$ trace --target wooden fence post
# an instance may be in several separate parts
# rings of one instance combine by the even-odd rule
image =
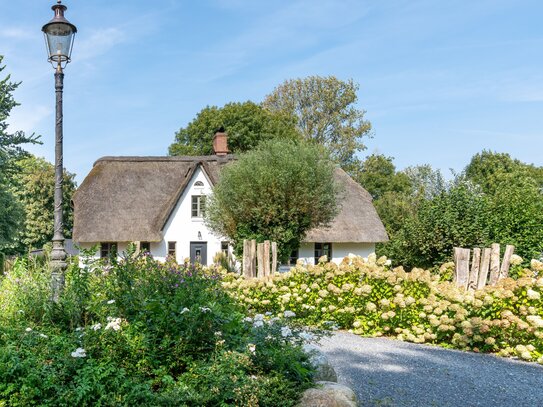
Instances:
[[[487,281],[489,270],[491,252],[491,248],[484,248],[482,257],[477,286],[477,289],[481,289],[485,287]]]
[[[500,245],[494,242],[491,246],[490,267],[490,278],[489,285],[495,285],[499,279],[500,267]]]
[[[469,279],[469,265],[471,249],[456,248],[454,249],[455,267],[455,281],[457,286],[467,288]]]
[[[256,260],[257,252],[256,239],[255,241],[254,239],[250,241],[250,247],[251,259],[250,263],[251,271],[251,275],[254,279],[256,276]]]
[[[505,251],[499,274],[499,279],[506,278],[508,277],[509,273],[510,264],[511,256],[513,255],[514,251],[514,246],[510,245],[507,245]]]
[[[269,240],[265,240],[263,244],[263,277],[266,278],[270,276],[270,242]]]
[[[272,263],[271,274],[274,275],[277,271],[277,244],[276,242],[272,242],[271,244],[272,254]]]
[[[479,272],[481,256],[481,249],[479,248],[474,248],[473,251],[473,258],[470,271],[469,276],[468,288],[471,289],[475,290],[477,288]]]
[[[264,271],[264,244],[262,243],[258,243],[257,246],[257,270],[256,277],[259,278],[263,277]]]
[[[243,244],[243,274],[246,279],[252,277],[251,272],[251,246],[250,241],[244,239]]]

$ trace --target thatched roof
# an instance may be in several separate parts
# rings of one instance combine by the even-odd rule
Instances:
[[[210,156],[180,157],[105,157],[98,160],[73,197],[74,205],[74,221],[73,238],[77,242],[161,241],[163,228],[196,169],[201,165],[212,184],[216,183],[222,166],[235,158],[231,155],[225,156]],[[384,227],[373,206],[371,197],[368,192],[352,179],[342,169],[337,169],[335,173],[336,179],[343,187],[341,210],[328,229],[320,228],[310,231],[304,241],[309,242],[379,242],[388,240]]]
[[[92,169],[74,195],[74,220],[73,237],[76,242],[161,241],[163,228],[196,168],[201,164],[212,183],[216,182],[221,166],[231,160],[234,156],[196,156],[194,157],[104,157],[95,162]]]
[[[388,240],[388,236],[382,223],[372,203],[372,197],[364,188],[350,177],[346,172],[339,168],[336,168],[335,175],[336,182],[340,184],[343,189],[340,204],[339,213],[328,227],[317,228],[309,231],[304,239],[305,242],[353,242],[360,243],[365,242],[370,243],[383,242]]]

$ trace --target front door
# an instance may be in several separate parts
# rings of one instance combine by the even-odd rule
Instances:
[[[190,261],[192,265],[198,263],[202,265],[207,265],[207,242],[190,242]]]

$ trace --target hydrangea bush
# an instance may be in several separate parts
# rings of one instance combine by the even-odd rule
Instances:
[[[407,272],[401,267],[391,269],[386,258],[372,255],[368,258],[352,257],[345,258],[339,266],[333,263],[320,262],[317,266],[304,266],[299,264],[288,273],[277,275],[266,281],[257,279],[247,280],[237,274],[228,274],[222,284],[237,300],[256,312],[271,312],[277,314],[294,311],[297,319],[308,325],[323,326],[333,324],[361,335],[376,336],[388,336],[411,342],[434,344],[479,352],[491,352],[506,356],[515,356],[525,360],[543,362],[543,304],[541,296],[543,289],[543,263],[534,259],[528,269],[521,266],[522,259],[516,259],[512,271],[518,278],[502,279],[497,286],[488,286],[481,290],[469,291],[457,287],[449,280],[454,264],[445,264],[438,273],[433,274],[425,270],[417,269]]]
[[[156,262],[148,256],[129,253],[126,259],[108,265],[87,261],[83,267],[73,264],[68,268],[66,286],[58,305],[50,301],[50,274],[47,268],[21,258],[6,275],[0,277],[0,405],[20,406],[35,405],[169,405],[192,406],[214,405],[259,406],[286,406],[296,404],[303,390],[312,385],[313,370],[301,348],[300,330],[285,318],[261,315],[248,317],[244,308],[234,302],[221,286],[221,277],[215,272],[190,266]]]

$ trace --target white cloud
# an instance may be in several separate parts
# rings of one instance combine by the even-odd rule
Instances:
[[[21,130],[30,133],[34,132],[38,127],[42,120],[43,120],[51,115],[53,111],[51,107],[43,105],[37,105],[33,106],[27,105],[24,109],[18,108],[14,109],[7,121],[9,125],[9,131],[13,132]]]
[[[74,51],[74,58],[77,52],[77,59],[81,61],[93,58],[108,52],[112,48],[125,41],[127,37],[124,31],[116,27],[112,27],[93,32],[90,36],[84,38],[79,41]]]
[[[26,29],[18,27],[5,27],[0,30],[0,37],[13,40],[24,40],[33,39],[36,37],[35,30]]]

